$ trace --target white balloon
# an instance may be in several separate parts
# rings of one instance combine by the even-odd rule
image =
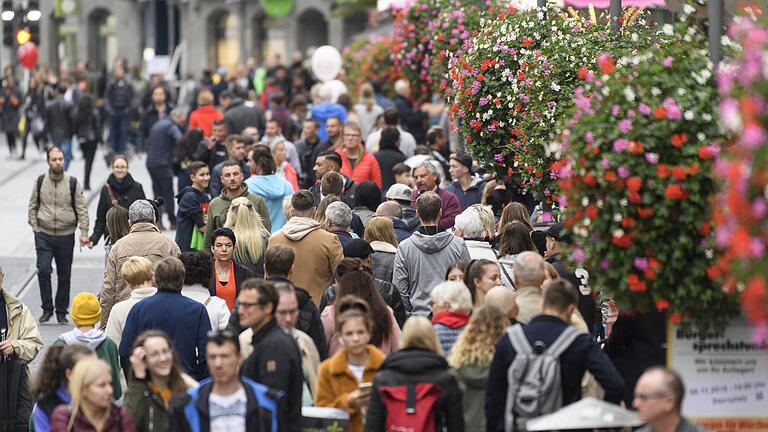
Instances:
[[[341,54],[338,49],[329,45],[325,45],[316,49],[312,56],[311,65],[312,71],[319,80],[325,82],[335,79],[341,71],[342,65],[342,59]]]

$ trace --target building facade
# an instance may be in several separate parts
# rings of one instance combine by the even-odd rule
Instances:
[[[125,57],[131,65],[149,61],[155,56],[171,56],[176,49],[180,49],[179,68],[181,74],[192,73],[197,75],[205,68],[232,67],[252,56],[258,61],[278,56],[286,62],[294,51],[329,44],[341,49],[348,38],[364,29],[368,21],[365,14],[344,18],[333,17],[331,0],[265,0],[272,3],[287,2],[293,3],[289,13],[282,17],[268,16],[259,0],[42,0],[41,5],[43,16],[40,23],[40,62],[51,65],[70,66],[85,59],[95,66],[110,65],[116,56]]]

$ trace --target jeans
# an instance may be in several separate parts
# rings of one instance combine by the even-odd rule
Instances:
[[[54,236],[40,232],[35,232],[35,243],[37,258],[38,283],[40,288],[40,293],[43,312],[54,312],[54,305],[52,299],[52,286],[51,282],[52,266],[52,260],[56,261],[58,284],[55,301],[55,314],[66,314],[69,305],[71,270],[74,249],[75,235]]]
[[[85,141],[80,144],[82,149],[85,160],[85,173],[83,185],[84,189],[90,190],[90,180],[93,163],[97,146],[97,141]]]
[[[124,154],[125,152],[129,126],[129,115],[128,111],[123,113],[112,113],[109,120],[109,141],[111,144],[116,154]]]
[[[64,155],[64,170],[66,171],[68,168],[72,158],[72,137],[53,137],[53,146],[61,149]]]
[[[172,225],[176,225],[176,219],[174,205],[173,172],[171,166],[163,166],[159,167],[147,167],[152,181],[152,186],[154,198],[162,197],[163,201],[162,209],[167,213],[169,221]],[[161,215],[158,215],[158,221],[162,221]]]

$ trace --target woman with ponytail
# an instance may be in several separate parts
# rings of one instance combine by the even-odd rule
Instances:
[[[360,88],[360,93],[358,103],[354,106],[354,110],[358,117],[363,140],[366,140],[368,136],[372,131],[376,123],[377,118],[383,114],[383,108],[376,103],[374,90],[372,85],[369,83],[364,83]]]

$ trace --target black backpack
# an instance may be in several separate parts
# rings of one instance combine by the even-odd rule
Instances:
[[[70,199],[71,207],[75,215],[76,222],[78,218],[76,207],[76,196],[77,178],[70,176],[69,179]],[[39,209],[41,204],[40,199],[41,190],[45,175],[45,174],[38,176],[36,186],[37,196],[37,200],[35,208],[36,213]]]

